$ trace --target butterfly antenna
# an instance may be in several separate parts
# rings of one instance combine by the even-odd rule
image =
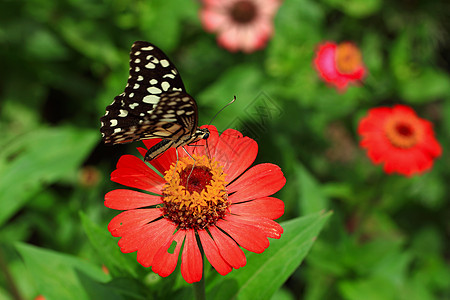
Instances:
[[[217,116],[227,107],[236,101],[236,96],[234,95],[232,100],[229,102],[224,106],[213,116],[208,125],[209,126],[210,126]],[[206,146],[207,153],[209,158],[210,158],[209,148],[207,139],[205,142]]]
[[[236,96],[234,96],[232,100],[219,110],[213,117],[209,123],[208,126],[212,124],[212,123],[219,114],[220,113],[227,107],[236,101]]]

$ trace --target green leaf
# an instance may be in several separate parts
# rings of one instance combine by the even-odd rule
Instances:
[[[16,212],[29,200],[31,196],[42,188],[44,184],[51,184],[68,175],[76,171],[79,166],[95,145],[99,137],[98,133],[90,130],[78,130],[67,127],[60,127],[58,128],[40,128],[19,137],[7,144],[1,145],[2,151],[0,155],[0,197],[0,225],[6,221]]]
[[[351,16],[361,18],[366,17],[375,13],[381,8],[382,2],[381,0],[327,0],[326,2],[331,5],[339,9],[345,13]]]
[[[150,2],[137,3],[139,10],[140,29],[148,35],[148,38],[159,47],[167,51],[174,48],[180,39],[181,31],[184,26],[183,22],[187,19],[193,19],[197,21],[198,9],[198,5],[194,1],[174,0],[170,1],[162,0],[154,0]]]
[[[39,292],[49,300],[58,300],[62,299],[69,300],[98,299],[123,299],[123,298],[105,286],[109,276],[104,273],[99,266],[95,266],[84,260],[72,256],[25,244],[19,243],[16,247],[23,258],[26,266],[31,275],[35,281]]]
[[[331,212],[326,213],[318,213],[295,219],[282,223],[284,232],[280,240],[271,240],[271,244],[267,250],[262,254],[251,253],[246,251],[247,265],[240,269],[234,270],[228,275],[222,278],[208,294],[208,298],[215,299],[269,299],[283,284],[298,267],[306,256],[326,221],[331,216]]]
[[[201,103],[212,106],[214,111],[217,111],[227,103],[236,95],[237,101],[221,112],[221,116],[214,121],[216,127],[220,130],[227,128],[239,128],[244,120],[250,120],[259,121],[254,119],[254,108],[259,105],[261,99],[272,104],[274,103],[270,96],[266,97],[262,94],[262,77],[260,68],[253,64],[245,64],[233,68],[224,73],[217,81],[202,92],[198,98],[201,99]]]
[[[133,264],[130,260],[128,260],[126,255],[121,252],[116,240],[111,236],[106,227],[102,228],[90,220],[82,211],[80,214],[82,225],[92,245],[97,253],[99,258],[101,258],[102,262],[113,275],[120,276],[130,275],[131,276],[136,277],[137,273],[135,269],[136,263]]]
[[[342,294],[343,299],[350,300],[358,300],[362,299],[369,300],[390,300],[399,299],[395,295],[395,288],[393,284],[388,280],[384,278],[375,278],[377,277],[368,279],[352,281],[344,281],[339,284],[339,288]]]
[[[402,80],[401,84],[399,85],[401,96],[411,103],[418,103],[429,102],[443,97],[447,97],[450,93],[450,78],[447,74],[436,69],[428,68],[416,76]]]
[[[324,193],[320,184],[316,180],[302,165],[298,163],[295,168],[296,171],[300,197],[300,211],[302,215],[305,215],[317,212],[327,208],[328,204],[328,200]]]

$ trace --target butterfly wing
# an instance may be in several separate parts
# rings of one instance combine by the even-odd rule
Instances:
[[[130,142],[143,139],[158,138],[176,139],[185,134],[193,132],[197,125],[197,106],[194,99],[186,93],[182,80],[177,70],[165,54],[157,47],[147,42],[138,41],[133,44],[130,54],[130,75],[124,92],[116,97],[111,105],[107,106],[106,113],[101,119],[101,131],[104,142],[113,144]]]

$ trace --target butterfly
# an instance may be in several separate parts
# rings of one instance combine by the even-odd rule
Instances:
[[[100,118],[102,139],[107,144],[121,144],[146,139],[161,138],[162,140],[147,151],[144,160],[149,161],[157,157],[172,147],[182,147],[209,137],[209,131],[205,128],[198,128],[198,113],[196,101],[186,91],[177,69],[165,54],[157,47],[149,42],[137,41],[131,46],[130,59],[130,73],[124,92],[114,98],[113,103],[106,107],[106,114]]]

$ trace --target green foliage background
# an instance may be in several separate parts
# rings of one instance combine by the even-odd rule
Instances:
[[[177,273],[164,280],[138,265],[133,254],[121,254],[115,240],[107,232],[106,225],[116,213],[102,206],[104,193],[119,186],[109,181],[109,176],[120,156],[126,153],[138,154],[135,148],[140,144],[106,147],[100,142],[99,119],[114,97],[123,91],[127,77],[129,48],[135,40],[146,40],[158,45],[175,62],[189,92],[199,103],[201,125],[205,123],[236,94],[238,100],[218,116],[214,123],[221,131],[231,126],[255,139],[259,145],[258,161],[280,164],[288,183],[277,196],[285,201],[286,211],[282,219],[286,237],[272,243],[263,255],[248,255],[248,266],[223,277],[207,270],[207,292],[214,299],[240,298],[249,300],[259,290],[262,299],[450,299],[450,201],[450,164],[447,150],[450,146],[450,3],[446,1],[320,0],[284,0],[275,20],[275,33],[265,50],[251,54],[231,53],[217,46],[215,36],[204,32],[198,16],[201,3],[190,0],[99,0],[21,1],[5,0],[0,3],[0,262],[0,299],[32,299],[41,293],[48,299],[154,299],[192,296],[190,288]],[[372,107],[397,104],[411,105],[421,117],[432,121],[444,153],[429,173],[411,178],[384,175],[380,166],[373,166],[359,146],[356,130],[359,119]],[[345,94],[324,85],[311,66],[315,48],[323,40],[353,41],[360,46],[369,73],[363,86],[349,88]],[[303,264],[299,267],[315,238],[315,242]],[[109,274],[101,272],[101,265],[107,266]],[[334,210],[333,216],[320,212]]]

